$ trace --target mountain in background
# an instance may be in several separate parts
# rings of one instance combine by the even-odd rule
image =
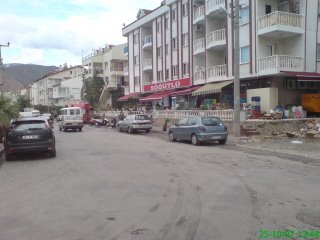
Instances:
[[[12,63],[10,64],[4,64],[4,84],[3,88],[5,91],[10,90],[12,91],[26,87],[33,83],[34,81],[38,80],[50,72],[51,72],[57,69],[57,67],[55,66],[47,66],[31,64],[26,64]]]

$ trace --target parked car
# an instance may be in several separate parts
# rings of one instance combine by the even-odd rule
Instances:
[[[30,117],[28,118],[21,118],[16,120],[12,120],[10,127],[6,133],[4,139],[4,144],[6,160],[10,160],[13,154],[17,153],[28,152],[39,152],[43,151],[45,152],[49,152],[51,157],[56,157],[55,137],[53,131],[50,126],[46,119],[42,117]]]
[[[217,141],[221,144],[225,144],[228,136],[228,132],[227,128],[219,117],[213,117],[198,116],[192,117],[185,118],[181,120],[176,124],[170,127],[169,132],[169,141],[176,141],[177,139],[184,140],[191,140],[193,145],[197,145],[201,142],[206,142]]]
[[[149,133],[152,128],[151,120],[149,119],[148,115],[144,114],[138,114],[136,115],[129,115],[127,116],[122,120],[118,122],[118,128],[120,132],[122,131],[126,131],[131,134],[132,133],[136,131],[141,130],[146,131],[144,132]]]

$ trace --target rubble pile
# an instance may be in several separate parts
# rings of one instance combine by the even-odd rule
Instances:
[[[279,134],[280,133],[274,133],[273,131],[273,135],[284,136],[294,138],[305,138],[303,137],[310,138],[319,138],[320,140],[320,122],[317,120],[310,120],[305,122],[304,121],[304,125],[300,130],[300,132],[296,132],[284,131]]]

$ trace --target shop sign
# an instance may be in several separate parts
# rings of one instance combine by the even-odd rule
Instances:
[[[144,91],[147,92],[153,92],[157,91],[173,89],[177,88],[190,86],[190,78],[185,78],[183,79],[175,80],[171,81],[158,83],[154,84],[146,85],[144,87]]]

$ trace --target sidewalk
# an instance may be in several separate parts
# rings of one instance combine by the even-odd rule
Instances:
[[[310,139],[306,138],[302,139],[283,137],[275,137],[271,138],[259,136],[246,137],[242,137],[238,138],[230,134],[228,137],[227,143],[225,146],[231,149],[234,148],[236,149],[239,148],[250,151],[254,150],[266,154],[282,155],[286,154],[299,158],[319,159],[320,163],[320,139]],[[168,132],[163,132],[161,127],[153,126],[151,132],[156,134],[163,139],[168,140]]]

